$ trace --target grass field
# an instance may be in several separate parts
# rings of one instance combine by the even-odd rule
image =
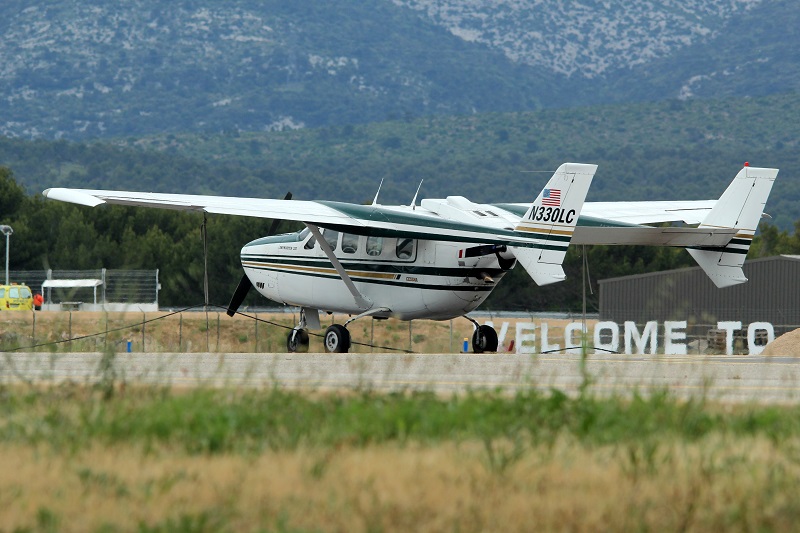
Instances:
[[[626,400],[525,392],[513,396],[489,392],[447,398],[425,393],[382,395],[356,391],[348,394],[296,393],[276,389],[256,391],[139,389],[119,386],[113,393],[75,386],[29,389],[3,388],[0,439],[0,528],[4,531],[573,531],[621,530],[694,531],[724,530],[792,531],[800,518],[800,413],[796,407],[728,407],[672,400],[667,393]]]

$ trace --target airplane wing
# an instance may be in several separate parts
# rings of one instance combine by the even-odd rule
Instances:
[[[383,206],[363,205],[329,201],[313,201],[287,200],[139,192],[57,188],[52,188],[43,191],[46,198],[93,207],[104,204],[146,207],[296,221],[355,234],[383,236],[401,236],[461,242],[485,243],[524,246],[532,243],[528,236],[516,233],[512,227],[500,227],[445,219],[426,210],[416,210],[406,206]]]

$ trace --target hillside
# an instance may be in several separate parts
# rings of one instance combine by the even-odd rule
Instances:
[[[28,138],[86,139],[180,132],[208,133],[279,130],[368,123],[425,116],[537,110],[602,103],[721,96],[759,96],[800,89],[800,5],[786,0],[706,0],[616,3],[543,2],[536,0],[351,0],[298,3],[276,1],[232,0],[221,4],[207,0],[105,2],[54,0],[10,0],[0,5],[0,134]]]
[[[500,52],[466,42],[386,0],[296,3],[273,0],[235,0],[227,2],[134,0],[120,4],[94,0],[76,3],[62,0],[33,0],[0,3],[0,118],[0,135],[84,138],[164,132],[195,131],[279,130],[326,124],[366,122],[431,113],[461,113],[489,110],[534,109],[553,94],[548,76],[517,66]]]
[[[459,193],[477,201],[504,201],[536,193],[546,180],[546,174],[566,160],[600,164],[588,200],[706,199],[718,197],[745,161],[755,166],[776,167],[782,169],[767,207],[776,225],[788,230],[800,216],[800,154],[797,149],[800,136],[800,92],[760,98],[677,101],[651,104],[611,105],[564,110],[419,119],[415,121],[326,128],[278,133],[219,136],[158,136],[121,143],[128,147],[174,153],[215,164],[238,164],[253,172],[270,169],[303,177],[290,183],[293,191],[302,198],[331,198],[356,202],[370,200],[381,179],[385,179],[381,194],[386,203],[407,203],[420,181],[424,178],[422,197],[440,197]]]
[[[601,106],[579,109],[435,118],[279,132],[219,135],[163,135],[117,141],[118,146],[0,139],[0,165],[10,166],[30,194],[54,186],[132,189],[272,197],[280,197],[289,189],[300,199],[330,199],[355,202],[371,200],[381,179],[386,178],[380,197],[384,203],[407,203],[423,178],[422,198],[461,194],[479,202],[506,201],[534,194],[546,180],[544,175],[565,161],[591,162],[601,165],[588,200],[704,199],[717,197],[746,160],[755,166],[773,166],[782,169],[767,208],[777,226],[788,230],[800,216],[800,155],[797,150],[800,133],[800,93],[749,99],[730,99]]]

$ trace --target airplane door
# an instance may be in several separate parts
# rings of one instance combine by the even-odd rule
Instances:
[[[456,293],[444,287],[454,286],[464,279],[452,274],[457,274],[458,246],[453,244],[428,241],[426,248],[423,253],[423,260],[426,265],[434,267],[429,283],[434,286],[439,286],[438,289],[431,289],[423,291],[423,300],[428,313],[439,314],[443,316],[451,315],[465,304],[456,294]]]
[[[432,241],[420,241],[421,252],[423,263],[427,265],[435,265],[436,261],[436,253],[437,243]]]

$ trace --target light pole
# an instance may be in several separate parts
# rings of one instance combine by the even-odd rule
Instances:
[[[0,225],[0,231],[6,238],[6,251],[5,274],[5,284],[8,285],[9,283],[9,247],[10,237],[13,233],[13,229],[7,225]]]

